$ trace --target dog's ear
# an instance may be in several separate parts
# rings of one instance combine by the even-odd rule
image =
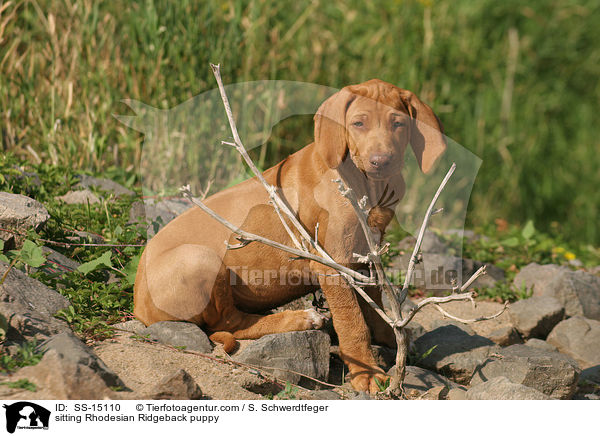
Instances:
[[[341,163],[345,155],[348,148],[345,124],[346,113],[350,103],[354,100],[355,96],[344,88],[328,98],[319,108],[314,117],[315,124],[314,129],[315,143],[319,154],[330,168],[337,168]]]
[[[443,128],[439,120],[430,107],[426,104],[419,100],[417,96],[411,92],[403,89],[401,93],[401,98],[408,110],[412,120],[410,134],[410,143],[416,157],[418,163],[423,173],[428,173],[431,169],[436,161],[443,153],[446,149],[446,142],[443,133]]]

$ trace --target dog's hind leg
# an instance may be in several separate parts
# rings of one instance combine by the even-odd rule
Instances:
[[[313,309],[290,311],[285,311],[268,315],[260,315],[244,313],[233,306],[215,323],[207,327],[214,332],[209,338],[215,342],[223,343],[226,352],[232,351],[236,346],[235,339],[256,339],[268,334],[281,333],[293,331],[300,331],[321,328],[327,318],[321,315]]]

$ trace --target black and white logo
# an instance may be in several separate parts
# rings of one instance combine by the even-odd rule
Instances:
[[[6,428],[9,433],[14,433],[16,429],[48,429],[49,421],[51,412],[43,407],[31,402],[23,401],[3,406],[6,410]]]

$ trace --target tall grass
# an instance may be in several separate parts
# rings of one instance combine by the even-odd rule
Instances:
[[[59,163],[100,172],[114,166],[133,173],[140,158],[143,138],[110,116],[127,110],[119,101],[129,97],[160,108],[172,107],[215,86],[207,63],[220,62],[225,83],[271,79],[299,80],[337,87],[377,77],[416,92],[436,110],[449,136],[484,159],[471,200],[470,220],[477,225],[501,217],[519,223],[531,218],[543,230],[558,222],[566,236],[583,243],[600,243],[596,214],[600,198],[600,159],[597,120],[600,91],[600,5],[595,0],[501,1],[441,0],[423,1],[339,2],[290,0],[179,2],[157,1],[25,0],[0,3],[0,123],[2,148],[32,160]],[[310,121],[305,118],[276,129],[280,137],[262,158],[266,164],[275,162],[310,138]]]

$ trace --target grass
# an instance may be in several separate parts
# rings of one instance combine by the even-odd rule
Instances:
[[[32,382],[31,382],[27,379],[19,379],[19,380],[12,382],[6,382],[0,383],[7,386],[10,388],[15,389],[20,389],[27,390],[32,392],[36,392],[37,390],[37,386]]]
[[[4,349],[0,354],[0,371],[7,372],[12,372],[22,367],[36,365],[43,358],[43,353],[36,351],[37,343],[36,339],[31,341],[23,342],[12,355],[5,354]]]
[[[274,0],[237,0],[209,2],[149,0],[102,2],[87,0],[30,0],[3,2],[0,11],[0,147],[36,163],[109,173],[121,181],[140,185],[139,172],[143,135],[117,122],[112,113],[132,113],[119,101],[129,97],[161,109],[173,107],[215,86],[207,63],[220,62],[225,83],[271,79],[304,81],[336,87],[378,77],[414,91],[437,111],[448,135],[484,160],[472,196],[468,226],[482,226],[500,217],[521,227],[529,220],[547,234],[557,222],[565,239],[582,246],[600,244],[600,231],[596,223],[597,206],[600,202],[600,154],[594,152],[599,146],[594,123],[600,91],[600,5],[592,0],[538,0],[524,4],[519,1],[385,0],[381,2],[342,2]],[[265,168],[311,140],[311,117],[296,117],[278,124],[270,142],[255,151]],[[194,142],[173,144],[173,153],[164,164],[193,179],[235,165],[234,160],[205,155]]]

